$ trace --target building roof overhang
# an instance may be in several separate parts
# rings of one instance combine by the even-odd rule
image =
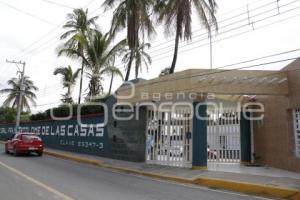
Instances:
[[[205,96],[211,94],[219,95],[220,97],[227,98],[243,97],[245,95],[288,95],[288,84],[287,71],[248,70],[221,70],[199,69],[190,69],[187,70],[149,80],[145,80],[138,83],[126,85],[120,88],[117,92],[117,96],[118,102],[141,102],[154,101],[157,96],[178,96],[178,94],[184,94],[188,95],[192,94],[200,96]]]

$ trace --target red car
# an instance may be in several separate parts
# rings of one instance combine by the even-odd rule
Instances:
[[[12,153],[16,156],[23,153],[30,153],[32,152],[37,153],[38,156],[42,156],[43,152],[43,143],[41,138],[36,135],[32,133],[17,133],[12,139],[8,140],[5,144],[5,152],[8,153]]]

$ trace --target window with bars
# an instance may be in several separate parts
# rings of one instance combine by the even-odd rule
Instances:
[[[300,108],[296,108],[295,110],[294,108],[294,125],[295,141],[295,148],[296,156],[300,158]]]

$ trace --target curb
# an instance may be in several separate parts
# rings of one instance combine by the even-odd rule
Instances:
[[[88,164],[112,170],[125,173],[139,175],[148,177],[156,179],[172,181],[180,183],[188,184],[192,184],[196,185],[203,186],[215,189],[222,189],[241,193],[257,195],[261,196],[277,198],[293,200],[300,200],[300,190],[289,188],[275,186],[271,186],[262,184],[258,184],[243,182],[228,180],[219,179],[203,177],[201,178],[191,179],[174,176],[169,176],[155,173],[145,172],[129,168],[118,167],[107,164],[104,162],[97,160],[82,158],[77,156],[73,156],[67,153],[61,153],[50,151],[45,149],[44,154],[54,157],[77,162],[79,163]],[[3,145],[6,142],[0,141]]]
[[[127,168],[113,166],[97,160],[94,160],[81,158],[67,154],[54,152],[45,150],[44,153],[48,155],[64,159],[71,160],[82,163],[86,164],[90,164],[116,171],[131,174],[139,175],[157,179],[178,182],[178,183],[193,184],[201,186],[204,186],[216,189],[221,189],[228,190],[241,193],[257,195],[269,197],[273,197],[277,198],[293,200],[300,200],[300,190],[289,188],[274,186],[270,186],[266,185],[243,182],[229,180],[225,180],[205,177],[201,178],[191,179],[174,176],[169,176],[155,173],[145,172],[138,170]]]
[[[66,154],[54,152],[52,151],[44,150],[44,154],[55,157],[67,160],[70,160],[81,163],[94,165],[98,166],[102,165],[103,162],[96,160],[81,158],[79,157]]]
[[[193,183],[197,185],[206,186],[212,188],[228,190],[247,194],[254,194],[256,195],[277,198],[293,200],[299,200],[300,198],[300,190],[289,188],[274,186],[267,186],[269,185],[251,183],[236,181],[211,178],[207,178],[203,177],[204,178],[199,178],[195,179]]]

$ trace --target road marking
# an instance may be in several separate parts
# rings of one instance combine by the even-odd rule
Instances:
[[[74,200],[74,199],[66,195],[43,183],[25,174],[20,171],[5,164],[0,161],[0,165],[20,176],[35,184],[39,186],[56,195],[64,200]]]

